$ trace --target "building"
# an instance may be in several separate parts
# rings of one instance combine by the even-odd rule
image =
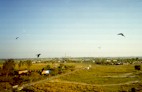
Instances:
[[[49,74],[50,72],[50,70],[43,70],[41,74]]]
[[[17,74],[27,74],[28,72],[28,70],[21,70],[17,72],[19,73]]]

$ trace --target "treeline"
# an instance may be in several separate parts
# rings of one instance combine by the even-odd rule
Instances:
[[[139,62],[141,62],[142,64],[142,58],[141,58],[135,57],[137,58],[78,58],[80,59],[72,58],[55,58],[51,60],[40,61],[43,63],[47,63],[51,62],[54,63],[52,62],[59,63],[59,62],[62,63],[88,63],[103,64],[113,64],[113,65],[117,64],[115,65],[120,64],[126,63],[133,64]],[[37,61],[36,63],[38,63]]]
[[[135,64],[142,63],[142,59],[136,58],[125,58],[127,59],[124,58],[120,59],[122,58],[112,59],[101,58],[97,58],[93,60],[92,59],[92,63],[94,61],[95,64],[110,65],[117,65],[130,64]]]

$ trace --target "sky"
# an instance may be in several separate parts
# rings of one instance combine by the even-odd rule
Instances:
[[[56,57],[106,57],[132,56],[142,56],[142,12],[142,0],[0,0],[0,58],[36,58],[36,54],[41,53],[41,58]],[[125,37],[116,34],[119,33],[124,33]],[[19,40],[14,38],[19,37]]]

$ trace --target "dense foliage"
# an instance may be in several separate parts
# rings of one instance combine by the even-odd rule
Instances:
[[[35,68],[32,68],[32,64],[33,65],[31,60],[20,61],[15,63],[16,62],[12,59],[7,59],[9,60],[5,60],[5,63],[4,61],[1,69],[0,67],[0,82],[1,88],[0,86],[0,91],[4,91],[5,90],[10,89],[15,85],[20,85],[18,86],[25,84],[25,83],[29,83],[41,80],[46,78],[49,77],[57,75],[71,71],[73,71],[75,67],[72,65],[67,65],[60,63],[62,64],[51,63],[53,64],[43,64],[45,65],[40,67],[42,68],[39,69],[37,68],[39,65],[36,66],[37,69],[35,70],[34,70]],[[42,72],[44,70],[49,70],[51,71],[50,74],[43,75]],[[22,70],[23,65],[25,68],[23,70],[27,71],[28,72],[20,73],[19,75],[19,71],[23,71]],[[18,68],[16,70],[16,66],[17,64]]]

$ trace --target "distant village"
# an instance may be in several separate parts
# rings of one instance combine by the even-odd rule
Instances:
[[[44,58],[36,59],[34,58],[29,60],[32,60],[32,63],[44,63],[49,62],[64,63],[90,63],[101,64],[116,65],[132,64],[137,64],[142,63],[142,57],[78,57],[74,58],[70,57],[65,57],[61,58]],[[17,59],[17,61],[22,60],[27,60],[25,59]]]

